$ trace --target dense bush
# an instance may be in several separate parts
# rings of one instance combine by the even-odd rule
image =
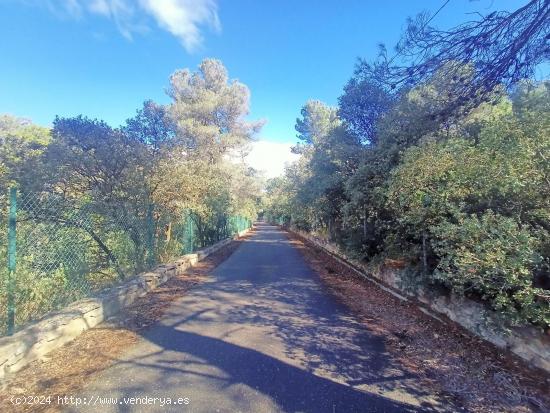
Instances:
[[[543,325],[550,324],[550,312],[544,298],[549,296],[548,292],[533,286],[533,272],[541,264],[543,259],[539,252],[537,239],[526,226],[521,226],[515,219],[498,215],[489,210],[479,216],[470,215],[461,219],[456,223],[444,222],[431,228],[434,253],[439,257],[438,264],[432,275],[433,280],[438,281],[459,293],[478,297],[489,302],[493,308],[507,314],[513,321],[526,320]]]

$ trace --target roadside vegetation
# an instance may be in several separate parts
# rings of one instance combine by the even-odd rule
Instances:
[[[197,71],[179,70],[170,77],[168,91],[171,101],[167,106],[147,100],[132,119],[117,128],[83,115],[70,118],[56,117],[51,128],[34,125],[30,121],[7,115],[0,115],[0,224],[3,234],[0,245],[0,331],[5,332],[10,315],[9,306],[12,299],[15,315],[15,325],[19,326],[52,310],[162,262],[211,244],[246,227],[257,215],[261,180],[255,171],[241,161],[262,122],[250,122],[245,119],[249,109],[249,89],[243,84],[230,79],[221,61],[209,59],[203,61]],[[7,275],[8,192],[10,188],[17,188],[17,262],[15,274]]]
[[[315,100],[307,101],[296,123],[299,142],[293,150],[303,156],[287,169],[285,176],[268,181],[265,208],[268,219],[314,233],[338,244],[348,255],[376,265],[392,260],[415,270],[413,282],[435,286],[485,302],[516,324],[532,324],[548,330],[550,320],[550,81],[533,79],[537,68],[548,63],[548,46],[550,6],[546,1],[531,1],[513,13],[493,13],[444,32],[429,25],[433,16],[422,15],[410,20],[393,57],[382,46],[380,57],[376,62],[359,61],[353,76],[345,86],[337,108]]]

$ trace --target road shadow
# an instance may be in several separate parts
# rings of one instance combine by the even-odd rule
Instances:
[[[157,326],[144,336],[162,348],[162,352],[182,352],[191,356],[187,361],[178,360],[174,363],[161,364],[143,360],[143,364],[149,368],[165,370],[157,384],[166,389],[170,388],[170,380],[162,384],[163,377],[169,378],[174,372],[174,365],[176,373],[192,375],[202,375],[227,387],[237,384],[243,384],[271,398],[283,412],[404,412],[435,411],[428,406],[420,408],[386,398],[382,396],[362,391],[341,383],[318,376],[308,371],[288,364],[255,350],[236,345],[219,339],[182,331],[172,327]],[[202,374],[200,365],[215,366],[225,374]],[[127,394],[143,393],[148,390],[132,388]],[[157,353],[153,358],[164,357]]]
[[[168,411],[319,412],[438,412],[459,410],[435,400],[417,376],[394,360],[386,350],[383,338],[376,335],[352,316],[347,308],[324,290],[316,275],[282,233],[262,225],[227,260],[217,267],[210,281],[193,290],[171,306],[161,321],[143,332],[144,342],[96,380],[89,390],[99,392],[109,389],[118,397],[133,397],[146,394],[180,395],[188,390],[194,391],[190,408],[167,408]],[[127,406],[118,406],[108,411],[134,411]]]
[[[275,232],[269,227],[262,226],[234,255],[215,270],[216,280],[205,288],[198,290],[182,303],[182,307],[175,309],[175,314],[194,308],[200,309],[200,313],[194,315],[194,321],[207,325],[220,319],[229,324],[265,327],[271,329],[270,333],[284,343],[284,353],[288,358],[299,360],[309,372],[321,369],[357,386],[378,383],[387,390],[396,389],[396,380],[415,379],[414,373],[404,370],[387,352],[383,337],[377,336],[350,314],[348,309],[329,294],[322,286],[317,276],[305,263],[300,254],[280,232]],[[418,386],[406,391],[419,395],[428,394]],[[241,300],[239,306],[231,303],[237,299]]]

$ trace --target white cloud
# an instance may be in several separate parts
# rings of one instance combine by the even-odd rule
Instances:
[[[116,25],[121,34],[131,40],[133,33],[146,31],[147,27],[144,21],[152,18],[160,28],[169,32],[177,38],[188,52],[194,51],[202,45],[203,39],[201,29],[207,27],[217,31],[221,30],[221,25],[218,17],[216,0],[44,0],[38,1],[20,0],[29,5],[34,5],[38,4],[45,5],[49,10],[57,15],[77,19],[81,18],[87,13],[101,16],[111,19]]]
[[[93,13],[101,14],[107,17],[110,17],[110,6],[108,1],[106,0],[91,0],[89,6],[90,11],[95,12]]]
[[[209,0],[140,0],[142,7],[150,14],[155,17],[160,27],[168,31],[178,38],[187,50],[194,50],[202,44],[202,38],[199,27],[202,25],[206,25],[218,31],[221,29],[215,1]]]
[[[134,3],[127,0],[92,0],[87,3],[88,12],[95,14],[111,19],[116,25],[120,33],[126,38],[131,40],[133,37],[133,33],[147,31],[146,25],[140,21],[137,16],[138,12]]]
[[[28,6],[40,6],[45,7],[51,12],[57,16],[61,18],[68,18],[77,19],[82,16],[83,10],[80,0],[42,0],[38,1],[26,0],[19,0],[24,4]]]
[[[64,5],[67,12],[73,15],[81,16],[80,15],[82,11],[82,8],[78,1],[79,0],[64,0]]]
[[[293,154],[290,149],[293,145],[289,143],[273,142],[272,141],[260,140],[252,144],[252,148],[245,160],[250,166],[258,170],[263,171],[266,177],[270,178],[282,175],[284,172],[285,165],[293,162],[298,159],[299,155]]]

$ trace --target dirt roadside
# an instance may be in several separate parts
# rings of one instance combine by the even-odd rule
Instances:
[[[403,302],[359,275],[330,255],[298,235],[287,233],[294,246],[299,249],[308,263],[318,274],[323,284],[364,323],[369,330],[384,338],[388,349],[401,363],[429,380],[436,390],[449,394],[470,412],[550,412],[550,377],[541,371],[523,367],[521,359],[505,353],[488,343],[474,336],[453,322],[442,323],[423,313],[411,303]]]
[[[145,296],[140,298],[126,309],[97,327],[86,331],[71,342],[52,352],[45,359],[32,362],[22,370],[2,384],[0,391],[0,412],[56,412],[62,408],[57,402],[59,397],[69,396],[78,392],[98,373],[116,363],[121,355],[140,339],[139,331],[146,328],[161,318],[172,302],[206,279],[209,273],[234,252],[248,235],[232,242],[201,261],[181,275],[174,277]],[[37,403],[21,405],[14,405],[11,400],[14,396],[37,397]],[[45,401],[50,395],[51,404]]]

